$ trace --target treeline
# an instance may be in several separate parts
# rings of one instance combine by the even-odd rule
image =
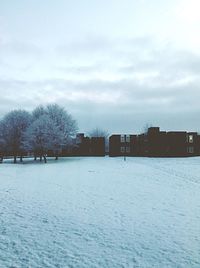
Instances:
[[[46,162],[46,154],[50,151],[54,154],[57,159],[60,152],[63,146],[70,145],[72,136],[77,132],[77,123],[65,109],[56,104],[52,104],[45,106],[39,106],[30,113],[24,110],[14,110],[5,115],[0,122],[0,161],[3,161],[4,156],[13,155],[15,164],[17,161],[17,157],[20,157],[20,162],[28,152],[34,155],[35,159],[38,157]]]

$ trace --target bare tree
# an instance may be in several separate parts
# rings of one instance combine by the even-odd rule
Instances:
[[[96,128],[90,131],[89,134],[90,137],[105,137],[105,139],[107,139],[109,135],[108,131],[104,130],[100,128],[96,127]]]
[[[104,137],[105,139],[105,150],[108,154],[109,150],[109,135],[108,131],[104,130],[100,128],[96,127],[96,128],[90,131],[89,134],[90,137]]]
[[[6,147],[6,151],[14,156],[14,162],[15,164],[17,160],[17,156],[20,156],[20,161],[22,161],[22,157],[24,152],[23,142],[24,134],[31,122],[31,118],[30,114],[26,111],[22,110],[14,110],[5,115],[1,123],[2,138],[5,146]]]
[[[148,133],[148,129],[153,126],[152,125],[151,123],[146,123],[143,128],[143,133],[147,134]]]

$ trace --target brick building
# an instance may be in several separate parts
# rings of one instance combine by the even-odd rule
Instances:
[[[175,131],[165,132],[167,131],[160,131],[160,127],[150,127],[147,132],[137,135],[112,135],[109,139],[109,145],[110,149],[109,154],[111,156],[135,156],[164,157],[164,156],[168,157],[172,156],[176,157],[183,156],[195,156],[200,155],[200,135],[197,134],[197,132]]]

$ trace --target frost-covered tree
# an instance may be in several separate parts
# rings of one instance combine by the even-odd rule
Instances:
[[[25,145],[27,149],[33,152],[37,156],[44,157],[46,163],[46,159],[45,155],[50,151],[53,152],[58,160],[58,155],[64,145],[68,145],[71,141],[71,137],[75,134],[77,130],[77,126],[76,122],[71,115],[66,112],[64,108],[61,107],[56,104],[52,104],[54,105],[49,105],[45,107],[40,106],[36,108],[33,112],[33,117],[32,115],[34,121],[28,129],[25,136],[26,140]]]
[[[43,156],[46,163],[46,155],[50,149],[51,147],[52,137],[51,133],[55,131],[56,133],[54,124],[48,115],[42,115],[30,125],[26,132],[24,136],[25,138],[24,145],[27,151],[29,151],[33,152],[35,156],[39,156],[41,161]]]
[[[24,138],[24,134],[26,130],[29,126],[31,122],[31,117],[29,113],[27,111],[23,110],[14,110],[5,115],[1,122],[1,132],[3,142],[6,149],[6,152],[9,153],[14,156],[14,162],[15,164],[17,160],[17,156],[20,156],[20,160],[22,161],[22,157],[24,152],[23,142]]]
[[[46,114],[46,112],[45,108],[41,105],[37,107],[33,110],[32,115],[32,120],[34,121],[38,119],[40,117]]]
[[[46,112],[48,116],[52,119],[55,124],[63,134],[63,143],[66,144],[69,142],[71,136],[72,137],[77,131],[77,123],[67,111],[62,107],[56,104],[51,104],[46,107]]]

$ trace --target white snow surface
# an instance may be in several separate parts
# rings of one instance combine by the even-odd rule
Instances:
[[[103,157],[97,158],[89,157],[75,158],[62,158],[57,161],[52,159],[46,164],[27,160],[22,164],[12,164],[8,161],[0,165],[0,267],[10,268],[79,267],[106,267],[110,268],[121,267],[156,267],[160,268],[169,267],[200,267],[200,158],[127,158],[125,162],[122,157],[116,158]]]

